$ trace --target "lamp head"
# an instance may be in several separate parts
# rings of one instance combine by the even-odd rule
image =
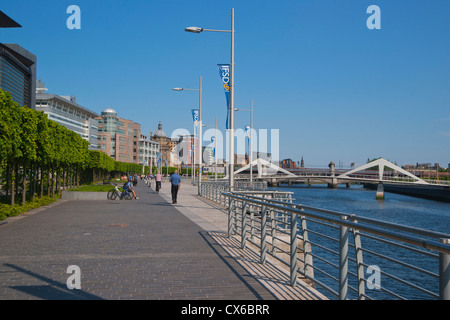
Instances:
[[[184,31],[194,33],[199,33],[203,31],[203,28],[195,27],[188,27],[184,29],[186,30]]]

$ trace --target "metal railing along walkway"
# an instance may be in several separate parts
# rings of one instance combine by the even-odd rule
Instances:
[[[245,249],[249,243],[259,248],[260,263],[264,264],[269,254],[288,267],[290,271],[290,284],[295,287],[298,277],[307,279],[328,294],[342,300],[351,299],[439,299],[450,300],[450,235],[373,219],[361,216],[312,207],[294,203],[290,193],[265,190],[239,191],[229,192],[226,183],[207,182],[202,183],[201,196],[222,205],[228,211],[228,237],[240,236],[241,248]]]

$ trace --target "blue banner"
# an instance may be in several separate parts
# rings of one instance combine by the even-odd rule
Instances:
[[[212,138],[211,136],[211,141],[213,144],[213,157],[215,157],[216,147],[216,143],[214,135]]]
[[[246,127],[245,125],[245,133],[247,137],[250,137],[251,130],[251,126],[247,125]]]
[[[230,87],[231,73],[231,69],[229,64],[218,64],[219,71],[222,82],[226,97],[227,106],[227,110],[226,129],[230,128],[229,127],[229,123],[230,105]]]
[[[198,127],[199,123],[199,109],[192,109],[192,114],[194,125],[194,136],[195,134],[196,136]]]
[[[161,154],[162,153],[158,152],[155,160],[157,166],[160,166],[161,164]]]
[[[192,114],[194,125],[197,126],[199,121],[199,110],[197,109],[192,109]]]

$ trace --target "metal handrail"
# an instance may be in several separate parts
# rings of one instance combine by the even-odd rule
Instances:
[[[241,246],[244,250],[248,239],[261,248],[261,262],[265,263],[265,255],[273,253],[277,259],[276,252],[283,253],[288,256],[290,261],[284,261],[291,271],[291,284],[295,286],[298,274],[313,281],[322,288],[342,299],[348,299],[350,290],[358,293],[358,299],[370,298],[364,291],[368,281],[364,276],[364,268],[369,266],[363,262],[363,256],[371,254],[425,275],[439,278],[440,288],[440,293],[436,294],[418,284],[381,270],[380,274],[416,289],[429,295],[434,298],[450,299],[450,277],[445,270],[450,267],[450,247],[449,243],[450,235],[443,233],[411,227],[345,213],[298,204],[291,203],[292,198],[280,199],[257,197],[254,192],[226,192],[226,185],[222,184],[220,190],[213,185],[202,185],[202,195],[221,204],[228,209],[228,236],[235,234],[241,235]],[[361,243],[361,237],[389,245],[394,245],[400,248],[419,254],[424,254],[430,258],[439,260],[439,272],[435,273],[399,260],[393,254],[376,252],[369,248],[363,247]],[[330,262],[330,266],[339,268],[339,277],[334,276],[314,265],[313,260],[328,260],[321,257],[311,249],[314,245],[317,250],[326,249],[330,254],[339,256],[339,264]],[[331,226],[340,230],[340,236],[334,239],[311,229],[309,223],[319,223]],[[335,290],[313,275],[313,270],[323,273],[339,283],[339,290]],[[310,240],[308,233],[326,238],[326,245],[331,246],[337,244],[338,248],[333,249]],[[291,238],[288,242],[276,236],[281,225],[285,236]],[[404,298],[400,295],[383,287],[379,290],[398,298]],[[357,289],[348,282],[348,275],[357,278]],[[271,237],[272,249],[267,253],[267,236]],[[356,265],[356,272],[349,270],[349,262]],[[355,257],[350,257],[348,251],[352,247],[355,251]],[[280,249],[279,244],[290,245],[290,249]],[[302,242],[302,248],[296,245],[297,240]],[[303,268],[297,267],[297,262],[303,263]],[[349,241],[349,234],[353,234],[353,241]],[[251,237],[247,237],[247,232],[251,232]],[[251,221],[247,221],[249,212]],[[427,250],[436,252],[430,254]],[[427,237],[432,239],[425,239],[421,237]]]
[[[387,231],[383,229],[361,225],[356,223],[340,220],[333,217],[330,217],[313,214],[303,211],[297,209],[289,208],[276,204],[267,203],[270,200],[263,200],[264,202],[260,202],[247,196],[244,197],[229,193],[224,192],[223,195],[237,199],[243,200],[257,204],[259,203],[262,205],[283,211],[311,217],[324,221],[346,227],[353,228],[381,236],[384,236],[390,239],[399,241],[422,247],[431,250],[437,251],[441,253],[450,254],[450,246],[442,244],[438,242],[421,239],[402,234]],[[450,239],[450,235],[446,234],[446,238]],[[410,228],[413,233],[413,228],[409,227],[405,227],[406,229]],[[386,227],[390,223],[385,223]],[[347,217],[351,217],[351,215],[347,215]],[[323,212],[323,209],[319,209]]]
[[[367,222],[381,226],[389,227],[393,227],[396,229],[424,236],[436,238],[446,238],[450,237],[450,235],[448,234],[438,232],[419,228],[408,226],[398,224],[365,217],[352,214],[342,213],[342,212],[314,207],[301,204],[287,203],[282,201],[274,200],[270,200],[271,203],[289,206],[293,208],[301,209],[310,210],[339,217],[347,216],[354,220]],[[262,201],[266,201],[267,199],[260,197],[252,196],[246,193],[241,193],[231,192],[237,194],[243,194],[247,197]]]

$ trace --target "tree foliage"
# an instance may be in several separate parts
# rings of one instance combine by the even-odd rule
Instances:
[[[20,194],[23,206],[27,196],[34,198],[36,194],[40,193],[40,198],[44,197],[44,190],[47,190],[47,196],[58,194],[64,189],[77,186],[81,183],[88,183],[108,177],[114,174],[141,172],[142,166],[135,164],[118,162],[102,152],[89,150],[89,143],[76,133],[51,120],[42,112],[20,106],[13,101],[9,93],[0,89],[0,183],[3,187],[3,202],[9,202],[13,207]]]

